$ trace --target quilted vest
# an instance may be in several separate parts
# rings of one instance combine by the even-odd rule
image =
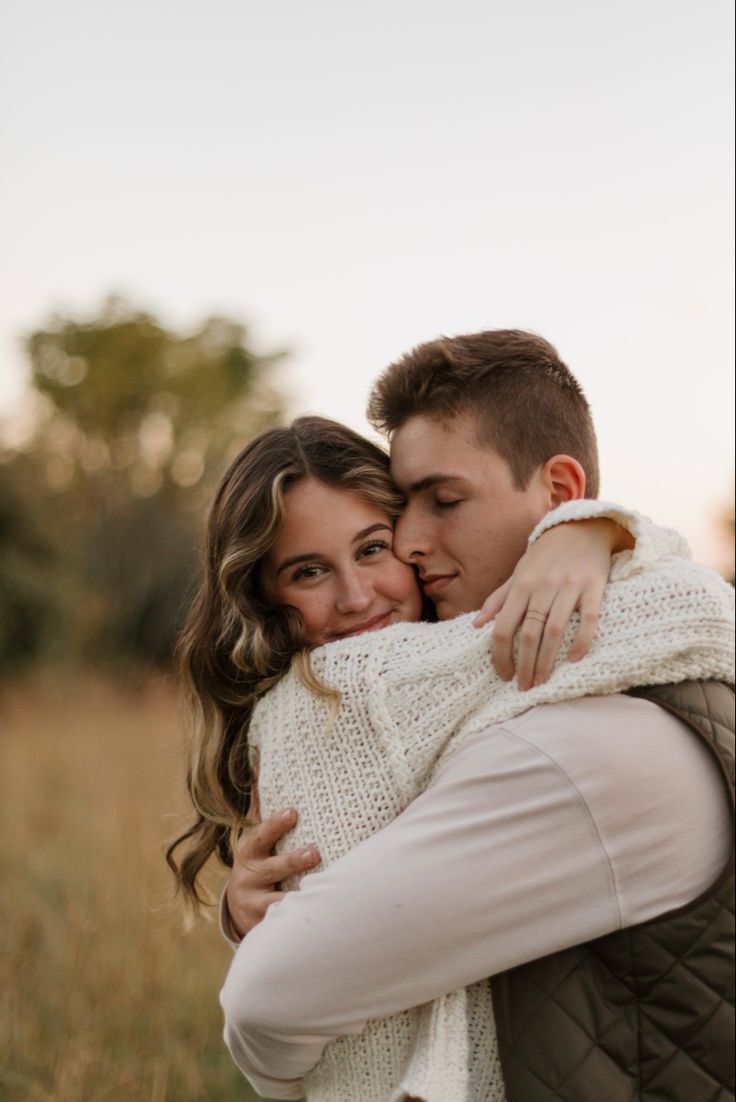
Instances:
[[[507,1102],[734,1102],[733,1014],[734,1010],[734,855],[710,888],[687,906],[651,921],[536,960],[490,979]],[[713,752],[728,783],[732,810],[734,806],[734,689],[718,682],[694,682],[638,689],[631,694],[656,702],[688,724]]]

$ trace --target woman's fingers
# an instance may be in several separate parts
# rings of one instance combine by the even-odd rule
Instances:
[[[577,586],[571,585],[562,588],[555,597],[546,616],[528,608],[519,634],[520,642],[517,660],[517,678],[520,689],[525,690],[542,684],[548,680],[554,667],[566,629],[576,610],[580,609],[580,624],[567,655],[567,661],[578,661],[588,653],[596,634],[604,589],[603,585],[592,583],[580,594]]]
[[[273,814],[265,820],[249,830],[244,830],[236,846],[235,859],[244,864],[248,861],[258,860],[270,854],[275,844],[287,833],[293,828],[297,820],[297,813],[292,809],[286,809]]]
[[[609,574],[612,551],[620,549],[615,540],[617,525],[605,518],[558,525],[543,533],[522,557],[509,580],[492,594],[483,605],[474,622],[477,627],[495,617],[491,648],[493,664],[503,680],[511,680],[514,672],[513,645],[518,632],[518,653],[516,666],[519,688],[526,689],[549,678],[568,621],[577,607],[581,613],[581,624],[568,656],[573,662],[587,653],[595,635],[602,596]]]
[[[606,586],[597,581],[586,588],[579,602],[580,612],[580,625],[568,653],[568,661],[578,661],[587,654],[594,639],[597,630],[602,600]]]
[[[560,584],[553,590],[548,587],[532,588],[531,595],[526,586],[509,589],[503,607],[496,613],[491,643],[491,655],[494,667],[501,678],[509,682],[516,673],[519,688],[524,691],[547,680],[552,672],[566,628],[576,609],[580,609],[580,625],[567,655],[568,661],[577,661],[588,653],[596,634],[605,584],[597,579],[587,583],[582,592],[579,584],[570,582]],[[518,650],[514,659],[514,641],[518,639]]]
[[[532,687],[538,655],[544,636],[551,609],[555,599],[554,591],[542,591],[533,593],[523,614],[521,625],[518,632],[518,651],[516,659],[517,684],[520,690],[525,691]]]
[[[490,655],[499,677],[509,682],[513,676],[513,642],[526,614],[529,603],[529,595],[518,586],[509,588],[505,603],[496,617],[493,635],[490,639]]]
[[[293,828],[297,820],[297,814],[292,808],[273,814],[262,823],[242,834],[235,848],[232,875],[237,877],[239,891],[261,890],[274,885],[294,874],[314,866],[321,859],[315,846],[308,846],[274,855],[273,850],[276,843]]]
[[[568,623],[576,608],[579,597],[577,588],[567,587],[559,592],[554,600],[547,616],[537,655],[531,684],[535,686],[543,684],[550,676]]]
[[[270,887],[279,883],[291,876],[305,871],[305,869],[312,868],[319,863],[320,857],[315,846],[309,845],[262,860],[251,870],[258,881],[259,886],[263,888]]]
[[[235,847],[234,860],[226,888],[227,907],[235,930],[243,936],[262,919],[268,907],[284,894],[274,888],[288,877],[314,867],[320,860],[320,855],[313,845],[302,847],[274,856],[273,847],[296,823],[298,814],[292,809],[276,813],[255,827],[243,832]]]
[[[568,654],[570,661],[576,661],[588,653],[596,632],[601,602],[610,567],[611,551],[611,522],[586,521],[562,525],[545,533],[523,556],[510,579],[486,599],[472,624],[477,628],[495,618],[491,644],[491,655],[494,667],[503,680],[511,680],[516,672],[519,689],[526,690],[547,680],[552,671],[567,624],[576,609],[580,610],[580,626]],[[514,641],[518,636],[518,653],[514,663]]]
[[[319,863],[321,857],[314,846],[308,846],[283,854],[261,859],[235,863],[230,873],[226,889],[227,906],[233,925],[241,937],[261,921],[268,906],[284,894],[278,890],[278,885],[292,875],[305,872]]]
[[[473,627],[478,628],[494,619],[503,606],[508,594],[511,584],[512,578],[499,587],[485,600],[473,622]]]
[[[588,584],[581,594],[579,585],[570,583],[544,588],[534,587],[530,596],[526,586],[509,589],[502,608],[496,615],[491,644],[491,653],[493,664],[501,678],[508,681],[516,674],[518,686],[523,691],[545,682],[550,676],[568,624],[576,609],[580,607],[580,626],[568,654],[569,661],[577,661],[588,652],[596,633],[604,585],[595,581]],[[518,649],[514,660],[514,641],[518,639]]]

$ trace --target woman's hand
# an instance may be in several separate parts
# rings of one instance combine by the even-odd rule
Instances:
[[[296,825],[297,812],[292,809],[275,813],[266,820],[242,834],[235,848],[233,865],[226,886],[226,901],[232,930],[237,939],[241,939],[262,920],[270,906],[285,895],[279,888],[280,882],[290,876],[314,867],[321,859],[314,845],[277,855],[272,854],[275,843]]]
[[[577,661],[587,654],[595,635],[602,598],[614,553],[634,547],[633,537],[611,519],[596,518],[560,524],[544,532],[522,557],[510,579],[485,601],[474,623],[477,628],[495,618],[491,649],[492,661],[499,675],[506,681],[514,676],[513,645],[517,632],[519,636],[516,670],[519,689],[525,690],[545,682],[551,673],[565,629],[575,610],[580,611],[580,625],[567,656],[569,661]]]

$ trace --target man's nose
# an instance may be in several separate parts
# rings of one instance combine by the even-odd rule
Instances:
[[[431,536],[426,523],[422,522],[417,510],[408,505],[398,519],[395,526],[393,547],[395,555],[404,562],[415,563],[431,550]]]
[[[368,577],[357,569],[345,573],[340,577],[336,597],[336,609],[341,614],[346,614],[354,612],[361,612],[369,608],[373,599],[373,587]]]

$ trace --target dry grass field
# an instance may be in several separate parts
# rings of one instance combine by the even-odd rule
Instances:
[[[162,843],[183,820],[181,726],[173,689],[164,679],[125,688],[85,675],[46,673],[0,691],[0,880],[0,1096],[7,1102],[246,1102],[255,1098],[223,1047],[217,993],[231,953],[211,922],[185,933],[162,856]]]

